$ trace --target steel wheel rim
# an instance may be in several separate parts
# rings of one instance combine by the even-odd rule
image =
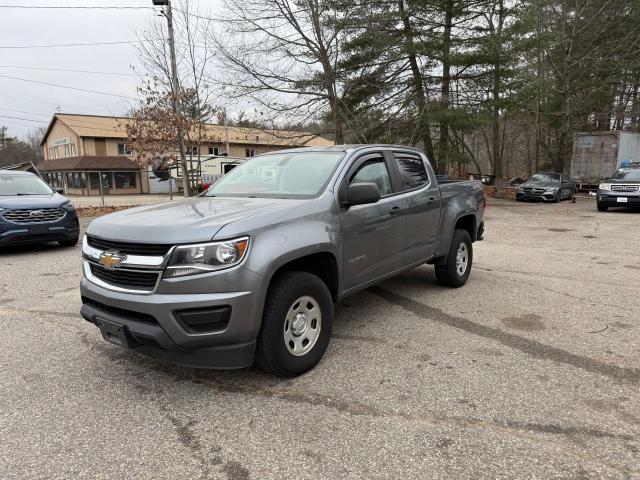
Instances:
[[[313,349],[320,335],[322,320],[322,314],[319,303],[312,296],[302,296],[292,303],[286,315],[283,328],[283,337],[285,346],[290,353],[295,356],[303,356]]]
[[[462,276],[466,273],[468,266],[469,256],[469,252],[466,243],[461,242],[458,247],[456,257],[456,272],[458,276]]]

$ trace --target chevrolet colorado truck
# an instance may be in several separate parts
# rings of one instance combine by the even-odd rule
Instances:
[[[159,359],[191,367],[210,368],[240,368],[255,365],[277,376],[295,376],[310,370],[320,361],[330,341],[335,301],[424,263],[433,264],[438,281],[454,288],[466,284],[472,265],[474,241],[483,239],[485,198],[480,181],[449,182],[440,186],[426,156],[415,148],[387,145],[338,146],[277,151],[252,158],[229,172],[200,196],[175,202],[126,210],[96,219],[90,225],[83,240],[82,316],[99,328],[105,340]]]

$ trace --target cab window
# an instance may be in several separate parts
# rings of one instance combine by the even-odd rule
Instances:
[[[371,182],[377,184],[382,196],[391,194],[392,190],[390,178],[385,162],[383,158],[376,158],[365,162],[360,166],[358,168],[350,178],[349,184],[365,182]]]
[[[394,155],[402,181],[402,190],[409,190],[421,187],[429,182],[429,177],[423,162],[421,158],[417,156],[403,153],[396,152]]]

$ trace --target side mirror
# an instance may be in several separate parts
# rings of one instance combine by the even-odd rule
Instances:
[[[52,189],[57,193],[62,195],[63,193],[64,195],[64,189],[59,187],[56,187]]]
[[[381,194],[377,184],[372,182],[360,182],[358,183],[354,183],[348,186],[346,194],[346,198],[343,204],[348,207],[349,206],[377,203],[381,198]]]

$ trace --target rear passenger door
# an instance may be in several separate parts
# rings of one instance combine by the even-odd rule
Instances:
[[[372,182],[377,184],[383,197],[377,203],[354,206],[342,209],[341,218],[343,239],[342,243],[343,281],[346,290],[362,285],[402,267],[404,242],[404,221],[402,216],[398,214],[402,200],[393,195],[394,191],[393,185],[398,183],[393,176],[394,171],[389,159],[382,152],[365,154],[359,157],[352,163],[340,187],[342,196],[350,183],[365,182]]]
[[[403,265],[409,265],[429,259],[435,254],[440,220],[440,191],[434,176],[426,165],[424,160],[418,153],[403,151],[389,152],[401,183],[401,192],[398,196],[402,215],[405,219],[405,229]]]

